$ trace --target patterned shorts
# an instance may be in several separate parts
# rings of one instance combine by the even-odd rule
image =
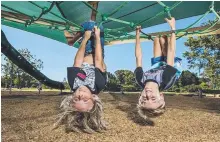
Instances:
[[[86,56],[90,54],[95,54],[95,44],[94,33],[92,32],[91,38],[87,41],[85,55]],[[96,27],[97,25],[98,24],[93,21],[87,21],[89,22],[85,22],[81,25],[84,29],[86,32],[87,30],[92,31],[95,25]],[[102,25],[98,28],[100,28],[100,37],[102,49],[102,54],[104,59],[104,27]],[[83,37],[79,42],[80,45],[82,41],[84,37],[84,36]]]
[[[165,56],[159,56],[161,57],[151,58],[151,65],[152,63],[151,69],[156,68],[160,66],[167,65],[167,57]],[[178,79],[181,75],[182,71],[182,59],[178,57],[175,57],[174,60],[174,68],[178,69],[177,70],[177,72],[176,75]]]

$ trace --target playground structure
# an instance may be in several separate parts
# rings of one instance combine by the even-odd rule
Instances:
[[[19,29],[53,39],[66,44],[66,39],[63,32],[66,30],[74,34],[79,31],[83,32],[85,30],[79,25],[88,20],[90,16],[91,10],[95,10],[97,14],[96,23],[105,27],[104,36],[105,34],[105,44],[108,45],[118,44],[134,42],[135,35],[131,33],[138,24],[145,28],[164,23],[164,17],[175,17],[176,20],[184,19],[189,17],[201,15],[199,19],[195,21],[190,25],[183,29],[176,30],[177,40],[184,36],[192,36],[196,35],[198,36],[214,34],[220,34],[220,23],[219,25],[220,17],[217,12],[220,10],[220,2],[208,1],[195,2],[185,1],[184,2],[180,1],[176,2],[172,1],[160,2],[162,1],[144,1],[138,2],[134,1],[130,2],[125,1],[123,2],[110,2],[104,1],[99,2],[98,8],[96,11],[88,2],[82,1],[77,1],[71,2],[67,1],[63,2],[34,1],[24,2],[9,2],[3,1],[1,5],[2,11],[1,20],[3,25]],[[64,89],[63,83],[54,81],[48,78],[39,71],[34,68],[31,64],[27,62],[25,58],[21,56],[11,44],[10,45],[2,30],[2,52],[19,67],[44,84],[50,87],[60,89]],[[160,36],[165,34],[169,35],[169,31],[165,32],[151,33],[144,33],[142,30],[141,41],[153,40],[154,36]],[[205,26],[195,27],[195,25],[201,22],[209,13],[213,13],[216,17],[211,23]],[[78,48],[80,43],[76,42],[73,46]]]

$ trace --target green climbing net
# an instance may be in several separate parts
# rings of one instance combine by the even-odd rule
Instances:
[[[172,11],[184,2],[180,1],[176,2],[171,6],[167,6],[164,2],[158,1],[153,4],[158,4],[164,9],[152,17],[144,18],[140,21],[136,22],[132,21],[126,21],[119,18],[113,18],[112,16],[116,13],[120,12],[120,10],[124,8],[129,2],[123,2],[110,13],[103,13],[100,11],[93,8],[88,2],[82,1],[81,3],[85,5],[89,9],[96,11],[98,17],[102,17],[96,22],[100,25],[104,24],[110,21],[119,23],[125,26],[118,28],[111,29],[106,27],[104,33],[105,35],[105,41],[110,42],[116,40],[121,40],[134,39],[135,35],[128,33],[128,29],[134,31],[137,25],[142,25],[143,23],[147,23],[161,16],[164,16],[168,18],[172,17]],[[19,17],[15,18],[21,21],[25,21],[22,23],[26,28],[30,28],[31,26],[35,26],[42,27],[53,30],[62,31],[67,30],[71,32],[83,31],[84,30],[81,26],[54,12],[52,12],[53,7],[58,5],[58,2],[51,2],[50,6],[46,7],[39,4],[37,2],[29,1],[28,3],[36,7],[37,8],[41,9],[41,13],[36,16],[30,15],[26,13],[22,12],[4,4],[5,3],[1,4],[2,7],[16,13],[26,16],[26,19]],[[211,2],[210,1],[210,5],[206,12],[197,20],[190,25],[185,28],[180,30],[176,30],[177,40],[184,36],[188,35],[197,34],[202,34],[212,32],[215,30],[210,31],[210,29],[216,25],[220,21],[220,17],[215,10],[215,1]],[[210,13],[215,13],[216,18],[209,26],[201,30],[193,31],[188,33],[188,30],[197,24]],[[50,14],[61,20],[63,22],[55,22],[51,20],[47,20],[46,22],[48,25],[37,23],[43,16],[49,14]],[[150,35],[141,31],[141,38],[145,38],[151,40],[153,40],[155,36]],[[2,17],[2,23],[6,22],[11,20]],[[79,47],[78,43],[75,43],[75,47]],[[134,13],[138,11],[133,11],[128,14]],[[214,31],[219,30],[218,28]],[[161,36],[160,34],[156,36]]]

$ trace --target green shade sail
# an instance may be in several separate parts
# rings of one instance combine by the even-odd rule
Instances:
[[[97,13],[97,18],[96,22],[103,25],[105,28],[105,41],[108,42],[116,40],[131,39],[135,37],[127,33],[134,31],[136,25],[140,25],[145,28],[153,26],[164,23],[164,18],[172,16],[177,20],[194,16],[202,15],[198,21],[194,22],[190,25],[183,31],[179,31],[179,33],[185,31],[201,21],[207,14],[212,13],[216,14],[217,23],[219,20],[219,15],[215,12],[220,10],[220,2],[218,1],[214,2],[210,1],[168,1],[162,2],[158,1],[113,1],[100,1],[98,6]],[[2,24],[8,26],[20,29],[29,32],[44,36],[61,42],[66,43],[66,40],[63,33],[64,30],[68,30],[74,34],[78,31],[83,30],[80,25],[84,22],[89,20],[91,14],[92,8],[89,3],[82,1],[66,1],[62,2],[34,1],[18,1],[14,2],[8,1],[2,1],[1,7],[2,9]],[[149,38],[146,34],[141,37]],[[77,43],[73,46],[78,47]]]

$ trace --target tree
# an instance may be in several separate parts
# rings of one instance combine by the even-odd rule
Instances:
[[[125,84],[126,85],[135,83],[135,77],[133,72],[129,70],[117,70],[115,73],[117,77],[120,82],[120,84]]]
[[[71,89],[66,79],[67,78],[64,78],[63,83],[65,87],[65,89],[69,89],[70,90]]]
[[[195,74],[190,72],[191,71],[186,70],[188,71],[183,71],[180,78],[179,79],[180,84],[181,82],[181,86],[185,86],[193,84],[197,85],[200,84],[199,79]]]
[[[4,80],[5,78],[5,84],[7,88],[10,88],[10,92],[11,94],[11,89],[13,84],[14,74],[13,73],[15,69],[15,65],[10,61],[6,62],[6,64],[1,64],[1,72],[5,75]]]
[[[188,38],[187,42],[185,42],[185,45],[188,46],[190,51],[186,51],[183,55],[187,59],[189,64],[189,68],[196,68],[199,70],[199,74],[202,70],[203,71],[203,75],[211,80],[211,84],[212,88],[216,88],[215,87],[220,81],[220,36],[218,35],[207,35],[209,36],[192,37]]]
[[[121,86],[121,90],[122,89],[126,91],[135,91],[140,90],[140,88],[137,84],[135,78],[135,76],[133,72],[129,70],[118,70],[115,72],[117,79],[118,79]]]
[[[108,80],[108,82],[107,82],[105,90],[110,91],[120,91],[120,85],[119,81],[115,75],[109,72],[107,72]]]
[[[13,81],[13,82],[15,86],[19,86],[20,84],[19,78],[17,76]]]
[[[4,77],[5,76],[11,76],[9,77],[13,80],[10,82],[15,82],[17,87],[19,88],[24,87],[30,87],[33,85],[30,83],[37,83],[37,81],[32,77],[19,68],[14,64],[6,57],[4,57],[4,59],[6,62],[5,64],[1,64],[2,68],[1,70]],[[43,69],[43,62],[39,59],[37,59],[35,55],[32,55],[28,49],[22,49],[17,51],[31,64],[37,69],[39,70]]]
[[[10,76],[1,76],[1,87],[4,88],[9,88],[10,80]]]

